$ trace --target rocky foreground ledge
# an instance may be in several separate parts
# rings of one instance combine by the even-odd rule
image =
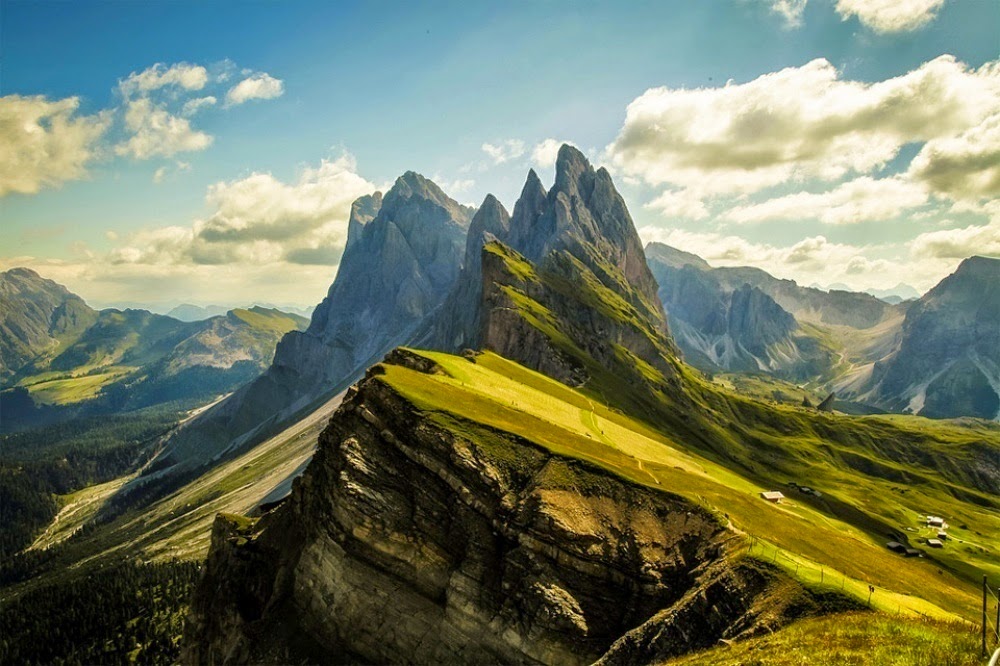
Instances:
[[[818,612],[820,604],[811,593],[764,564],[731,556],[730,545],[740,541],[708,511],[674,495],[630,483],[601,468],[557,456],[526,440],[478,426],[423,414],[394,390],[377,365],[350,393],[320,438],[319,451],[287,501],[256,521],[234,516],[217,517],[211,549],[186,628],[183,662],[190,664],[257,663],[475,663],[620,664],[649,663],[784,624],[795,617]],[[440,371],[431,360],[398,349],[384,361],[425,372]]]

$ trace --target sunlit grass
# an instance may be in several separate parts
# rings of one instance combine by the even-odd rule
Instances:
[[[849,613],[799,621],[775,633],[671,660],[665,663],[674,666],[809,666],[817,664],[872,666],[970,666],[986,663],[981,659],[975,630],[970,624],[893,616],[877,613]]]
[[[868,583],[884,591],[876,603],[888,610],[948,617],[951,613],[968,616],[975,612],[974,588],[928,560],[905,559],[884,548],[885,538],[865,532],[820,501],[792,496],[778,506],[760,500],[759,491],[772,489],[703,456],[670,437],[607,406],[589,396],[490,353],[481,354],[476,362],[440,353],[419,352],[438,362],[446,373],[430,375],[389,365],[383,379],[435,419],[444,415],[497,428],[526,438],[558,454],[594,462],[630,480],[689,498],[731,520],[737,529],[767,540],[789,556],[799,558],[803,580],[814,584],[813,566],[846,581],[844,592],[866,600]],[[835,477],[885,492],[880,485],[850,470],[835,469]],[[812,478],[826,478],[826,460],[804,458],[801,469],[815,468]]]

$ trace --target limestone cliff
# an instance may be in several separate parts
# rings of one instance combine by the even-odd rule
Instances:
[[[814,607],[810,595],[762,564],[731,564],[727,552],[733,536],[711,513],[669,493],[634,485],[600,468],[556,456],[529,441],[473,424],[428,418],[396,392],[376,365],[349,395],[320,438],[320,450],[286,502],[257,521],[220,516],[215,525],[212,549],[194,601],[184,640],[184,663],[520,663],[583,664],[603,658],[609,663],[645,663],[779,624]],[[438,372],[433,361],[399,350],[386,360],[426,372]],[[771,594],[784,602],[766,603]]]

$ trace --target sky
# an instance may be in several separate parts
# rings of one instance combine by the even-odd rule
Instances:
[[[98,305],[267,304],[311,305],[321,300],[337,272],[351,202],[413,169],[432,179],[459,202],[476,205],[490,192],[511,209],[530,167],[550,183],[558,145],[571,142],[612,173],[644,241],[659,241],[701,255],[714,265],[751,265],[807,285],[889,289],[902,282],[925,292],[971,254],[1000,256],[1000,6],[996,0],[725,0],[626,2],[311,2],[225,1],[59,2],[0,0],[0,270],[27,265]]]

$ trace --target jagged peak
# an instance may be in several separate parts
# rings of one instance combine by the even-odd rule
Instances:
[[[506,236],[510,226],[510,216],[500,201],[492,193],[487,195],[472,219],[467,237],[466,250],[466,265],[478,256],[484,243],[493,238]]]
[[[413,196],[433,201],[442,205],[450,204],[457,205],[457,203],[445,194],[438,185],[431,180],[414,171],[407,171],[396,179],[393,186],[387,193],[383,201],[383,205],[387,205],[398,199],[407,199]]]
[[[583,153],[575,147],[569,144],[563,144],[559,150],[556,162],[556,176],[553,189],[571,194],[578,194],[589,189],[589,186],[595,175],[594,169]]]
[[[479,217],[479,214],[486,211],[491,213],[501,209],[506,215],[506,210],[502,204],[492,193],[487,194],[479,208],[475,217]]]

